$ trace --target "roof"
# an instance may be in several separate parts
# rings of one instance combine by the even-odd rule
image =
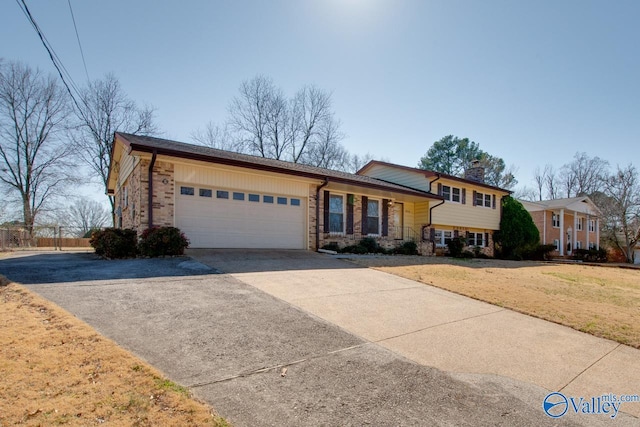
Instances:
[[[427,192],[390,183],[370,177],[296,163],[260,157],[175,141],[160,138],[116,132],[114,136],[114,149],[116,145],[115,140],[121,140],[130,151],[153,153],[180,158],[247,168],[303,177],[332,182],[336,182],[415,196],[441,200],[441,197]]]
[[[579,196],[581,197],[566,198],[538,201],[529,201],[519,200],[528,211],[552,210],[565,209],[595,215],[603,215],[599,209],[591,200],[588,196]]]
[[[489,189],[503,192],[508,194],[512,194],[512,191],[481,182],[467,179],[456,176],[430,170],[422,169],[400,165],[382,161],[372,160],[355,173],[360,174],[364,174],[367,170],[376,165],[405,170],[406,171],[423,175],[427,178],[432,178],[439,177],[467,184],[474,185]]]

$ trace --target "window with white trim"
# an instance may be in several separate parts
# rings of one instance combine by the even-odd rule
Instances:
[[[588,222],[589,232],[595,232],[596,230],[596,221],[592,219]]]
[[[575,249],[581,249],[582,247],[581,241],[576,241],[575,244]]]
[[[555,228],[559,228],[560,226],[560,216],[554,212],[553,214],[552,212],[552,226]]]
[[[444,199],[450,201],[458,203],[462,202],[461,201],[461,190],[460,188],[443,185],[442,188],[442,195]]]
[[[476,206],[480,206],[490,208],[492,207],[492,198],[491,194],[476,192],[475,195],[475,204]]]
[[[329,198],[329,233],[344,233],[344,196],[340,195],[331,194]]]
[[[577,231],[582,231],[584,227],[584,218],[580,217],[581,218],[578,218],[576,227]]]
[[[484,247],[485,245],[484,237],[484,233],[479,233],[471,232],[468,234],[467,245],[469,246],[473,246]]]
[[[368,234],[373,234],[375,235],[380,234],[380,200],[373,200],[369,199],[367,202],[367,226],[366,230]]]
[[[554,242],[555,250],[558,251],[560,250],[560,243],[558,239],[554,239]]]
[[[450,241],[452,240],[453,236],[453,231],[449,230],[435,230],[435,237],[434,239],[437,247],[443,247],[447,246]]]

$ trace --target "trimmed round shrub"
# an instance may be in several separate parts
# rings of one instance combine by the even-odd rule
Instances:
[[[405,242],[404,242],[393,250],[394,254],[409,255],[416,255],[418,254],[418,250],[417,245],[415,242],[411,241],[407,241]]]
[[[447,243],[449,256],[456,258],[462,257],[464,246],[465,248],[466,239],[462,237],[454,237]]]
[[[137,253],[137,234],[135,230],[127,229],[108,228],[96,231],[91,235],[90,244],[95,250],[96,254],[109,259],[118,259],[135,257]]]
[[[174,227],[154,227],[144,231],[140,237],[140,241],[138,245],[139,252],[143,256],[151,257],[170,256],[183,255],[185,249],[189,246],[189,241],[179,229]]]

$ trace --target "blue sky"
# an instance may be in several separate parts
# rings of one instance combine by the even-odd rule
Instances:
[[[414,167],[433,142],[448,134],[474,139],[484,150],[518,167],[519,186],[531,185],[532,169],[550,163],[557,167],[569,161],[578,150],[622,166],[640,159],[640,1],[543,0],[539,1],[316,0],[264,1],[124,1],[71,0],[90,78],[100,78],[109,72],[115,73],[128,95],[139,103],[157,108],[157,121],[165,137],[190,142],[190,134],[210,121],[221,122],[227,117],[227,108],[242,81],[260,74],[269,76],[290,95],[305,84],[314,84],[333,93],[333,106],[347,136],[343,144],[353,153],[366,154]],[[67,0],[26,0],[34,16],[77,84],[84,85],[86,80]],[[54,70],[39,39],[14,1],[0,3],[0,58],[18,60],[50,72]]]

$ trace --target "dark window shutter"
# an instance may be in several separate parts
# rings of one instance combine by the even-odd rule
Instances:
[[[354,234],[354,195],[352,194],[348,194],[347,197],[347,221],[346,230],[347,234],[351,235]]]
[[[368,197],[362,195],[361,199],[362,207],[361,230],[361,234],[363,235],[367,235],[368,233],[367,227],[368,205]]]
[[[496,209],[496,198],[495,193],[492,197],[492,208],[495,209]]]
[[[440,196],[442,196],[442,184],[440,183],[438,183],[437,188],[437,194]]]
[[[330,219],[329,221],[330,215],[330,192],[328,191],[324,191],[324,201],[323,199],[324,207],[324,232],[329,234],[330,230],[330,223],[329,225]]]
[[[466,204],[466,190],[464,187],[461,191],[462,195],[461,196],[461,200],[462,204]]]
[[[473,194],[473,206],[476,206],[476,199],[477,193],[474,189]]]
[[[387,199],[383,199],[382,202],[382,236],[388,236],[388,228],[389,208],[389,200]]]
[[[489,242],[489,233],[485,233],[484,246],[488,246]]]
[[[459,236],[459,232],[458,230],[454,230],[453,235],[454,238],[458,238]]]
[[[430,241],[435,241],[435,236],[436,232],[435,228],[431,228],[430,230],[429,237]]]

